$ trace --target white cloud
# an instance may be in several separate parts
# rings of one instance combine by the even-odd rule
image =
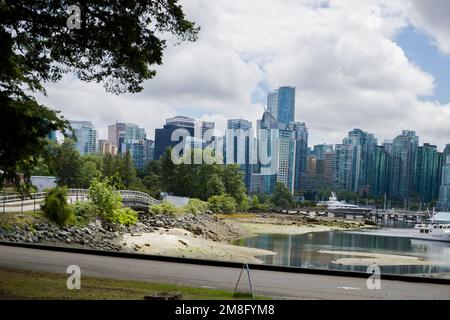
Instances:
[[[157,77],[145,83],[142,94],[118,96],[105,93],[100,85],[88,84],[66,77],[63,82],[48,87],[49,98],[44,101],[71,118],[92,119],[97,126],[106,128],[107,124],[120,120],[138,123],[146,128],[149,136],[153,136],[154,128],[160,127],[166,118],[179,114],[191,116],[204,120],[215,120],[218,128],[224,128],[227,118],[244,118],[255,122],[261,116],[264,105],[252,100],[252,95],[261,97],[261,83],[273,88],[283,85],[295,85],[297,89],[297,119],[306,122],[310,130],[310,144],[325,142],[339,143],[349,130],[358,127],[374,133],[381,140],[394,137],[403,129],[415,129],[423,142],[437,143],[440,148],[450,140],[450,106],[420,101],[420,96],[432,96],[434,88],[434,78],[409,61],[402,50],[393,40],[395,35],[411,21],[427,31],[445,52],[448,41],[444,32],[445,22],[427,23],[431,14],[418,1],[320,0],[293,1],[257,0],[236,1],[222,0],[190,0],[182,2],[187,15],[202,27],[198,41],[169,47],[165,53],[164,64],[157,68]]]
[[[412,5],[411,20],[413,24],[424,31],[432,37],[441,51],[446,54],[450,54],[450,1],[446,0],[412,0]]]

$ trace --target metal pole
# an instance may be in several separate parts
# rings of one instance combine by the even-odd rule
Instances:
[[[245,265],[247,269],[248,276],[250,287],[252,298],[254,298],[253,288],[250,274],[250,270],[248,264],[245,264]]]
[[[33,210],[35,213],[36,209],[36,191],[34,194],[34,199],[33,206],[34,206]]]
[[[6,189],[4,189],[3,196],[4,194],[3,201],[3,213],[5,213],[6,199]]]

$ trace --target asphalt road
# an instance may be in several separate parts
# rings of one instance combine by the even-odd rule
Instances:
[[[157,283],[165,283],[230,290],[234,289],[240,270],[233,268],[196,265],[179,263],[109,257],[74,253],[70,253],[4,246],[0,246],[0,267],[12,268],[60,273],[65,273],[67,266],[76,264],[81,268],[82,277],[85,275],[118,279],[145,281]],[[433,299],[441,299],[450,300],[450,285],[414,283],[400,281],[382,280],[380,290],[368,290],[366,284],[366,279],[345,277],[289,273],[272,271],[252,270],[251,275],[254,289],[257,294],[290,299]],[[241,285],[248,284],[247,277],[242,276]]]

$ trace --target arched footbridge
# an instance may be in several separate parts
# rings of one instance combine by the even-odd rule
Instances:
[[[36,193],[32,193],[28,196],[23,197],[19,194],[5,195],[0,195],[0,212],[7,212],[28,211],[39,210],[41,204],[48,192],[38,192]],[[118,190],[122,198],[122,203],[124,207],[129,207],[136,210],[147,210],[150,205],[161,203],[146,193],[132,190]],[[68,203],[83,202],[88,200],[88,189],[68,189]]]

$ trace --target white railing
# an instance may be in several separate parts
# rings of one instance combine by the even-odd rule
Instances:
[[[33,203],[35,204],[44,199],[48,192],[38,192],[29,194],[28,196],[20,194],[0,195],[0,208],[11,207],[22,207],[27,204]],[[128,190],[117,190],[121,194],[123,206],[127,206],[145,208],[153,204],[157,204],[161,202],[143,192]],[[88,200],[88,189],[68,189],[68,199],[69,203]]]

